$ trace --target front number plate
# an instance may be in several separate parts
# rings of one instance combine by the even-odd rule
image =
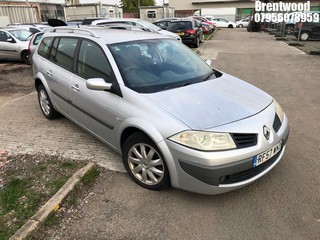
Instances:
[[[271,158],[281,150],[282,142],[281,140],[278,144],[266,151],[258,155],[253,157],[253,167],[256,167],[263,163],[267,161]]]

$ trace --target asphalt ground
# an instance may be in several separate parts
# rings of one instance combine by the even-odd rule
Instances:
[[[320,110],[319,106],[320,94],[320,56],[309,56],[265,33],[249,33],[244,29],[224,29],[217,32],[212,40],[204,43],[199,50],[203,58],[213,60],[212,66],[240,78],[261,88],[276,98],[288,116],[291,129],[286,151],[282,160],[271,172],[255,183],[236,191],[221,195],[211,196],[200,195],[173,189],[157,192],[149,191],[138,186],[124,173],[120,157],[104,145],[64,118],[53,121],[46,120],[41,113],[34,93],[16,99],[0,107],[0,137],[1,149],[6,149],[14,153],[27,152],[31,153],[42,152],[62,155],[66,157],[95,161],[114,171],[106,171],[101,174],[91,192],[83,201],[77,212],[66,217],[59,226],[48,232],[48,239],[292,239],[320,239],[320,164],[319,160],[320,146]]]

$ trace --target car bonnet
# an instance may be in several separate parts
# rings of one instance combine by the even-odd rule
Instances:
[[[204,130],[220,126],[247,118],[260,112],[272,103],[273,100],[271,96],[259,89],[245,82],[226,74],[224,74],[219,78],[182,87],[150,94],[143,95],[154,104],[166,111],[169,114],[178,119],[192,129],[199,130]]]

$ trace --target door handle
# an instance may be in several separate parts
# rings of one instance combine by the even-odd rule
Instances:
[[[53,74],[52,70],[47,70],[47,74],[49,75],[53,75]]]
[[[80,89],[78,85],[79,84],[75,84],[71,86],[73,90],[74,89],[76,91],[80,91]]]

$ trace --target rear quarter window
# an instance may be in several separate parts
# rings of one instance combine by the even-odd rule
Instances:
[[[50,54],[51,47],[53,40],[53,38],[44,38],[41,42],[38,49],[38,54],[46,58],[50,57],[49,56],[49,52]]]

